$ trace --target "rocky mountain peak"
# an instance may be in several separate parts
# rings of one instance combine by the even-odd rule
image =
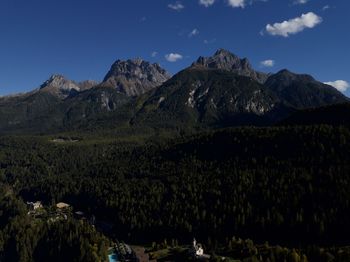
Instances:
[[[233,54],[229,51],[225,49],[221,48],[220,48],[215,52],[214,56],[221,55],[231,55]]]
[[[135,63],[133,64],[137,65],[141,66],[143,62],[146,62],[141,58],[136,58],[128,60],[130,64],[131,63]]]
[[[266,84],[269,85],[274,84],[272,83],[278,82],[280,85],[287,86],[291,85],[292,82],[313,82],[317,81],[311,76],[306,74],[297,74],[290,71],[286,69],[283,69],[281,70],[275,74],[272,75],[267,79]]]
[[[65,78],[63,75],[55,74],[54,74],[40,86],[40,89],[49,89],[49,88],[53,89],[57,89],[63,91],[69,91],[73,89],[77,91],[81,90],[77,83],[75,83],[75,82]]]
[[[76,87],[73,83],[73,82],[67,79],[62,75],[58,74],[54,74],[39,87],[42,89],[51,86],[59,87],[63,89],[67,89],[76,88]]]
[[[98,84],[97,82],[90,80],[84,81],[80,83],[67,79],[65,76],[58,74],[54,74],[40,86],[40,91],[44,92],[48,92],[61,98],[65,98],[71,94],[71,92],[78,92],[89,89]]]
[[[105,77],[101,85],[104,86],[116,88],[119,92],[124,93],[129,96],[137,96],[146,92],[154,88],[159,86],[170,78],[170,76],[167,71],[161,68],[159,64],[152,64],[139,58],[124,61],[122,60],[117,60],[111,67],[111,68]]]
[[[265,82],[268,76],[269,75],[259,72],[255,71],[252,67],[248,59],[244,58],[242,59],[235,55],[229,51],[224,49],[220,49],[215,52],[213,56],[209,57],[199,57],[197,61],[193,63],[191,67],[197,68],[203,67],[209,69],[218,69],[228,71],[244,76],[250,77],[255,80],[261,83]]]
[[[336,89],[326,85],[316,80],[312,76],[305,74],[297,74],[285,69],[284,69],[272,75],[266,80],[265,85],[269,90],[276,94],[283,103],[289,106],[300,109],[311,108],[333,104],[347,102],[348,99]]]

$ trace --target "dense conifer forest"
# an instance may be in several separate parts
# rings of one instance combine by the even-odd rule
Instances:
[[[349,245],[350,195],[349,187],[350,155],[350,129],[340,126],[319,125],[259,128],[252,127],[224,129],[193,134],[160,134],[148,137],[142,136],[83,135],[65,134],[58,141],[56,136],[8,136],[0,138],[0,180],[2,185],[0,199],[0,261],[42,261],[51,256],[64,259],[63,255],[73,251],[78,261],[98,261],[105,257],[109,243],[107,238],[84,222],[72,220],[54,223],[34,221],[28,217],[24,202],[41,200],[47,207],[63,201],[112,226],[104,233],[111,239],[117,238],[133,243],[163,243],[165,239],[179,243],[188,243],[195,236],[213,250],[219,246],[232,247],[233,236],[261,243],[299,248],[310,261],[320,261],[320,247],[333,248],[331,254],[339,261],[347,261],[349,253],[342,251],[342,258],[337,247]]]

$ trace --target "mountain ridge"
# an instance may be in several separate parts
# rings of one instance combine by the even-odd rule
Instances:
[[[64,76],[59,74],[54,74],[39,87],[39,91],[49,92],[63,99],[67,97],[72,93],[79,92],[89,89],[99,84],[97,81],[90,80],[86,80],[79,83],[68,79]]]
[[[238,74],[243,76],[247,76],[252,78],[260,83],[264,83],[268,77],[268,74],[256,71],[252,67],[248,59],[244,58],[242,59],[235,55],[229,51],[221,48],[216,51],[213,56],[207,57],[200,56],[197,60],[190,66],[196,68],[200,67],[210,69],[216,69],[223,70]]]
[[[122,60],[117,60],[111,67],[109,71],[104,78],[100,86],[116,88],[119,92],[124,93],[129,96],[137,96],[149,91],[154,88],[158,87],[170,78],[170,74],[157,63],[151,63],[138,58],[134,59]]]
[[[148,62],[141,59],[117,60],[106,75],[102,82],[89,81],[77,82],[68,79],[61,75],[53,75],[38,88],[22,95],[4,98],[0,98],[0,132],[27,130],[42,132],[60,130],[113,127],[117,128],[121,126],[132,128],[215,128],[244,125],[270,125],[280,121],[298,110],[349,102],[348,98],[335,89],[316,80],[310,75],[293,73],[285,69],[273,74],[265,74],[254,70],[247,59],[242,59],[226,50],[220,49],[211,57],[200,57],[189,67],[172,76],[157,64]]]

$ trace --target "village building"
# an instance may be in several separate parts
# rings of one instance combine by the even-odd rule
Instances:
[[[196,256],[200,256],[204,254],[204,250],[201,244],[199,242],[198,244],[195,238],[193,241],[193,250]]]
[[[114,247],[114,250],[117,258],[118,256],[119,260],[119,261],[132,262],[137,262],[138,260],[135,253],[130,246],[124,243],[121,243],[117,241],[117,242]]]
[[[209,259],[210,257],[210,255],[205,254],[204,251],[203,247],[199,242],[198,244],[195,238],[193,241],[193,246],[191,250],[192,255],[196,258],[199,259]]]
[[[43,208],[43,206],[41,202],[42,201],[38,201],[34,202],[27,202],[27,205],[29,209],[33,211],[38,209]]]
[[[60,202],[61,203],[57,203],[56,206],[58,209],[65,209],[70,207],[70,205],[66,203]]]

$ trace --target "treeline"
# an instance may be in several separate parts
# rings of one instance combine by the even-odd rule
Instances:
[[[323,245],[349,245],[350,223],[350,195],[349,186],[350,156],[349,152],[350,138],[349,129],[342,127],[320,126],[301,127],[249,128],[225,129],[173,140],[154,143],[125,143],[121,142],[99,143],[99,139],[71,144],[54,144],[43,138],[8,137],[0,139],[0,176],[3,182],[10,184],[25,200],[41,200],[49,204],[61,201],[67,202],[89,214],[94,214],[99,221],[105,221],[114,225],[111,234],[126,241],[148,242],[175,239],[180,242],[189,242],[195,235],[205,243],[226,243],[233,235],[253,239],[257,242],[269,241],[274,244],[294,246]]]

